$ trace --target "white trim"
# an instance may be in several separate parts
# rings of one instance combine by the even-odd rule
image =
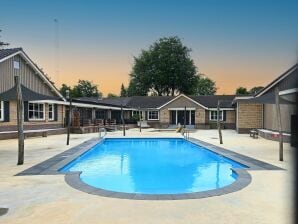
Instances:
[[[159,110],[148,110],[148,115],[147,120],[150,121],[158,121],[159,119],[159,114]],[[149,116],[150,111],[153,112],[151,111],[156,111],[157,112],[157,116],[158,118],[156,119],[150,119]]]
[[[217,121],[217,117],[216,119],[212,119],[211,116],[211,112],[215,111],[216,110],[213,110],[209,112],[209,121]],[[220,121],[223,121],[224,113],[224,111],[222,110],[220,110],[220,114],[221,112],[222,114]],[[217,112],[218,111],[216,111],[216,112]],[[218,115],[217,114],[217,116],[218,116]]]
[[[220,108],[220,110],[233,111],[236,109],[234,108]],[[217,110],[217,108],[209,108],[208,110],[212,111]]]
[[[279,95],[285,95],[294,93],[298,92],[298,88],[294,88],[285,90],[279,92]]]
[[[196,101],[187,96],[183,94],[181,94],[179,95],[166,103],[156,109],[160,109],[174,101],[183,96],[184,97],[194,103],[205,109],[209,109]]]
[[[50,121],[54,121],[55,119],[55,108],[54,110],[55,106],[54,105],[56,104],[50,103],[48,105],[48,112],[47,110],[48,114],[48,120]],[[52,108],[52,112],[51,110],[52,116],[52,117],[50,120],[50,115],[49,117],[50,111],[49,109],[51,104]]]
[[[55,87],[45,76],[43,73],[33,62],[22,50],[17,51],[17,52],[6,57],[1,59],[0,62],[4,61],[17,55],[20,54],[25,61],[27,61],[31,66],[39,75],[42,79],[63,101],[67,101],[66,100],[62,95]]]
[[[262,95],[269,89],[278,83],[289,75],[296,69],[297,69],[297,66],[298,64],[294,65],[291,69],[290,67],[290,70],[286,71],[286,73],[281,75],[279,78],[276,78],[278,79],[269,85],[265,87],[256,95],[254,96],[257,97],[258,97]]]
[[[39,103],[31,101],[29,101],[28,104],[28,121],[45,121],[45,114],[46,110],[45,107],[45,103]],[[30,102],[32,104],[42,104],[43,106],[43,118],[30,118],[29,115],[29,111],[30,105],[29,107]]]
[[[172,111],[176,110],[174,111],[180,110],[178,111],[183,110],[184,112],[185,108],[185,107],[181,108],[168,108],[168,110]],[[186,110],[189,110],[187,111],[191,110],[194,111],[192,110],[196,110],[196,108],[192,108],[186,107]]]
[[[83,103],[72,102],[73,107],[74,106],[83,107],[91,108],[106,109],[121,110],[121,107],[115,107],[99,105]],[[31,102],[42,103],[51,103],[63,105],[69,105],[69,102],[60,101],[52,100],[39,100],[35,101],[31,101]],[[123,108],[123,110],[132,110],[134,109],[128,108]]]
[[[7,56],[4,58],[0,59],[0,62],[2,62],[10,58],[15,56],[21,52],[21,50],[20,50],[16,52]]]
[[[4,101],[0,101],[0,106],[1,110],[0,113],[1,117],[0,115],[0,121],[4,121]]]

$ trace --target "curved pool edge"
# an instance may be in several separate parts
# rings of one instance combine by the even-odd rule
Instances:
[[[248,173],[246,169],[232,168],[232,170],[237,176],[236,180],[233,183],[218,189],[214,189],[206,191],[196,192],[190,193],[168,194],[148,194],[130,193],[110,191],[105,189],[97,188],[87,184],[81,180],[80,176],[82,172],[81,171],[64,173],[65,175],[64,179],[67,184],[72,187],[78,190],[89,194],[106,197],[122,199],[141,200],[176,200],[197,199],[218,196],[227,194],[239,191],[250,184],[252,179],[250,174]]]

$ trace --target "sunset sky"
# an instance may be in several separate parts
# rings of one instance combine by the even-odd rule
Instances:
[[[119,94],[121,83],[127,85],[133,61],[133,56],[138,56],[142,48],[146,49],[155,41],[161,37],[179,36],[185,45],[193,50],[191,54],[200,73],[204,73],[216,82],[218,89],[217,94],[233,94],[238,86],[243,86],[249,88],[260,85],[265,85],[286,70],[296,62],[298,57],[298,0],[292,0],[189,0],[97,0],[71,0],[50,0],[46,1],[30,0],[0,0],[0,29],[2,29],[1,40],[9,42],[11,47],[22,47],[33,61],[37,63],[48,74],[59,88],[62,82],[72,86],[80,79],[90,80],[99,85],[99,89],[105,94],[110,92]],[[59,22],[59,76],[56,71],[55,36],[55,17]]]

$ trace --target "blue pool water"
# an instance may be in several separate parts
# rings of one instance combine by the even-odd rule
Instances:
[[[172,139],[167,138],[141,139],[106,139],[64,167],[61,171],[65,172],[70,171],[83,171],[80,177],[83,182],[95,187],[118,192],[152,194],[168,194],[187,193],[203,191],[220,188],[230,184],[235,181],[237,177],[233,174],[231,168],[244,168],[244,166],[236,162],[216,154],[204,148],[183,139],[176,138]]]

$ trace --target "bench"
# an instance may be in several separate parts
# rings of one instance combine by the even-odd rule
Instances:
[[[249,131],[250,135],[250,137],[254,138],[255,139],[259,138],[258,137],[258,131],[255,129],[253,129]]]

